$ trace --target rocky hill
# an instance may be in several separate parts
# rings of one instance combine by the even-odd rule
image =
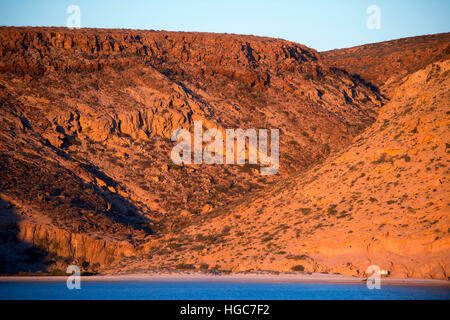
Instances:
[[[347,70],[349,73],[359,75],[365,80],[380,88],[386,94],[390,96],[404,77],[425,67],[431,63],[450,57],[450,33],[439,34],[405,38],[389,41],[364,45],[350,48],[327,51],[319,53],[323,59],[331,65]]]
[[[92,29],[70,30],[63,28],[2,28],[0,32],[0,194],[2,201],[2,250],[0,257],[1,272],[62,268],[70,261],[81,262],[91,271],[97,271],[125,257],[148,255],[148,246],[153,240],[173,234],[224,209],[229,204],[324,159],[329,153],[339,149],[374,121],[384,100],[376,88],[342,70],[327,65],[317,52],[302,45],[282,40],[240,35]],[[205,129],[280,128],[280,170],[276,176],[260,176],[258,166],[174,165],[169,156],[174,143],[169,140],[173,131],[178,128],[192,129],[194,121],[202,121]]]
[[[241,271],[256,270],[323,272],[363,276],[367,267],[374,264],[390,271],[391,276],[447,279],[450,271],[450,215],[448,199],[450,199],[449,160],[450,60],[433,64],[408,76],[394,92],[392,100],[383,107],[376,122],[362,134],[356,137],[351,144],[305,172],[299,173],[233,206],[226,212],[187,229],[179,241],[191,255],[184,254],[186,265],[213,265],[225,270]],[[169,259],[177,254],[166,253],[161,259]]]
[[[89,272],[113,273],[176,269],[239,271],[258,270],[342,273],[363,276],[367,265],[376,264],[397,276],[447,279],[449,272],[448,152],[449,74],[449,34],[427,36],[322,53],[299,44],[277,39],[238,35],[155,31],[48,28],[12,28],[0,27],[0,273],[65,270],[66,265],[76,263]],[[172,132],[180,127],[192,131],[195,121],[201,121],[204,129],[280,129],[280,170],[276,175],[261,176],[259,165],[175,165],[170,158]]]

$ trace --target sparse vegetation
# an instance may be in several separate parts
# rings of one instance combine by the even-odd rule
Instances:
[[[295,265],[297,266],[293,266],[291,269],[292,271],[303,272],[305,271],[305,269],[303,265]]]
[[[339,212],[336,209],[337,205],[333,204],[332,204],[328,207],[327,212],[330,215],[335,215]]]

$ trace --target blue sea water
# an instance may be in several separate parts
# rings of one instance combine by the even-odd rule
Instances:
[[[315,284],[293,283],[236,283],[188,282],[115,282],[96,281],[82,282],[80,290],[68,290],[65,282],[29,281],[31,282],[0,282],[0,300],[10,299],[15,300],[41,299],[50,300],[70,300],[85,299],[108,300],[112,299],[127,300],[226,300],[294,300],[315,299],[324,300],[328,299],[337,300],[355,299],[360,300],[395,299],[431,299],[450,300],[450,287],[436,286],[383,286],[378,290],[370,290],[363,284]]]

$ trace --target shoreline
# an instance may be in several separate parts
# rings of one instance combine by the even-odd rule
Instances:
[[[250,273],[214,274],[181,272],[179,273],[148,273],[134,274],[81,276],[83,281],[116,282],[205,282],[228,283],[277,283],[320,284],[365,284],[366,278],[362,278],[342,275],[334,275],[317,273],[307,274],[257,274]],[[381,278],[381,285],[418,286],[446,286],[450,287],[450,282],[445,280],[431,279],[407,278]],[[67,281],[68,276],[0,276],[0,282],[50,282]]]

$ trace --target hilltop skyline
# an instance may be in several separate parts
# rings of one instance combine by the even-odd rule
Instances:
[[[319,51],[343,48],[406,37],[447,32],[450,30],[450,24],[447,17],[450,7],[450,2],[441,0],[427,1],[348,1],[344,3],[338,3],[331,1],[323,1],[312,3],[304,1],[251,1],[241,2],[233,0],[225,3],[212,3],[205,1],[191,1],[187,3],[176,0],[162,2],[146,1],[135,1],[126,7],[115,1],[99,1],[91,2],[82,0],[76,1],[34,1],[20,0],[12,2],[1,0],[0,5],[0,25],[9,26],[65,26],[68,18],[67,8],[73,4],[81,9],[81,28],[116,28],[206,32],[264,36],[284,39],[304,44]],[[367,28],[367,21],[373,14],[368,8],[374,5],[380,9],[380,29],[371,29]]]

